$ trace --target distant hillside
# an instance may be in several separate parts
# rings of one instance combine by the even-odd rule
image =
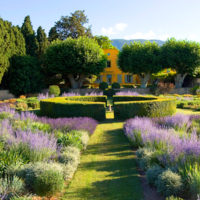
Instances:
[[[112,41],[112,45],[118,49],[121,50],[122,47],[125,43],[130,44],[130,43],[135,41],[137,42],[139,41],[143,43],[148,40],[143,39],[135,39],[131,40],[119,39],[112,39],[114,40],[110,40]],[[149,40],[151,42],[155,42],[159,44],[160,46],[164,44],[165,42],[166,41],[156,40]]]

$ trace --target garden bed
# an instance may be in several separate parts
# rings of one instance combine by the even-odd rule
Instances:
[[[0,181],[0,198],[4,199],[16,196],[25,196],[25,199],[29,199],[30,194],[34,194],[30,198],[35,195],[50,197],[62,192],[64,185],[70,181],[77,168],[80,161],[80,153],[86,149],[90,136],[95,130],[97,123],[95,120],[86,117],[54,119],[43,117],[39,117],[32,113],[28,112],[19,113],[8,107],[1,107],[0,110]]]
[[[199,165],[200,151],[200,116],[194,115],[188,115],[178,114],[171,117],[157,118],[153,119],[149,118],[136,117],[132,119],[127,120],[124,126],[125,135],[127,136],[131,143],[135,148],[139,148],[137,152],[137,156],[139,161],[139,167],[146,172],[147,179],[150,185],[156,188],[159,193],[166,197],[174,196],[192,200],[196,200],[200,191],[199,189],[200,181],[199,177],[200,169]]]

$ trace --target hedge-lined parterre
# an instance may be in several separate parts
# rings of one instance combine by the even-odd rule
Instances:
[[[91,117],[95,119],[100,121],[105,119],[105,109],[107,100],[107,96],[73,96],[71,97],[59,97],[41,100],[40,103],[41,114],[46,116],[55,118],[60,117],[77,117],[84,116]]]
[[[175,113],[176,111],[176,100],[174,99],[156,97],[148,96],[113,96],[114,108],[114,113],[115,119],[119,119],[122,120],[134,117],[135,116],[158,117],[169,116]]]

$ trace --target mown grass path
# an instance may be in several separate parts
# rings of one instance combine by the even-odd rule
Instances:
[[[62,199],[69,200],[142,200],[143,196],[142,189],[139,176],[137,169],[137,165],[135,156],[132,151],[128,141],[124,135],[122,130],[123,124],[122,122],[116,122],[110,119],[103,123],[99,124],[95,132],[92,136],[89,144],[87,150],[83,154],[81,158],[81,162],[77,171],[71,182],[68,187]]]

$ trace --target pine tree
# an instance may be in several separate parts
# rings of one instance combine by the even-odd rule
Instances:
[[[37,34],[38,48],[38,57],[40,58],[44,53],[46,49],[47,48],[49,43],[45,32],[44,29],[43,30],[41,26],[39,26],[37,30]]]
[[[24,22],[21,28],[21,30],[24,36],[26,44],[26,52],[28,55],[35,56],[37,55],[38,47],[38,43],[31,23],[30,16],[26,16],[24,20]]]

